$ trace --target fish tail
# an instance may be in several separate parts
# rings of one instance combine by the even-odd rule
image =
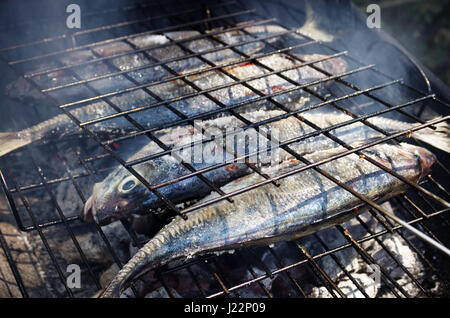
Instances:
[[[446,121],[433,125],[437,128],[434,130],[428,129],[425,131],[417,131],[417,133],[413,133],[413,137],[416,139],[426,143],[436,148],[446,152],[450,154],[450,126]]]
[[[32,141],[28,138],[23,138],[16,132],[0,132],[0,157],[4,155],[22,147],[29,144]]]
[[[117,283],[113,280],[99,296],[101,298],[119,298],[121,293],[122,285],[120,282]]]
[[[152,261],[152,255],[153,249],[148,250],[142,258],[136,254],[119,272],[108,285],[100,296],[100,298],[119,298],[123,292],[139,274],[141,265],[134,261],[138,259],[141,260],[145,260],[146,264],[151,267]],[[144,248],[140,250],[139,249],[138,254],[143,254]]]
[[[187,259],[202,251],[207,251],[214,247],[217,240],[211,240],[203,244],[201,250],[199,247],[195,247],[191,240],[188,239],[191,231],[197,231],[199,224],[204,222],[207,218],[215,216],[214,210],[211,210],[207,213],[203,212],[196,215],[191,215],[187,221],[177,216],[172,222],[167,225],[138,251],[118,273],[100,296],[102,298],[117,298],[130,286],[133,281],[137,279],[150,270],[166,264],[176,259]]]
[[[175,258],[177,253],[170,252],[166,249],[170,247],[170,238],[167,232],[161,231],[133,256],[131,260],[124,266],[109,284],[100,296],[102,298],[119,298],[123,291],[129,287],[134,280],[138,278],[149,270],[165,264]]]

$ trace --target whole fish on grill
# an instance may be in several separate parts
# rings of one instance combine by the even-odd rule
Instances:
[[[178,99],[170,104],[172,108],[188,116],[221,108],[216,100],[224,106],[232,105],[259,97],[257,93],[241,85],[236,85],[211,91],[209,99],[202,94],[198,94],[196,90],[179,79],[174,81],[169,77],[160,84],[150,87],[151,94],[158,96],[158,100],[142,89],[133,90],[102,100],[97,98],[85,100],[89,104],[68,110],[76,119],[83,122],[118,113],[109,103],[125,111],[154,104],[162,100]],[[0,156],[36,141],[58,139],[68,135],[82,136],[82,131],[66,114],[62,114],[20,132],[0,132]],[[146,128],[152,128],[181,119],[178,115],[163,104],[159,104],[153,107],[128,115],[134,120]],[[97,134],[114,135],[123,135],[128,132],[138,130],[127,119],[119,116],[87,126],[91,130]],[[203,90],[233,82],[229,77],[216,70],[186,77]],[[273,75],[249,81],[251,85],[264,94],[285,90],[293,85],[280,77]],[[267,71],[253,63],[246,62],[224,68],[228,72],[233,74],[240,79],[245,79],[264,75]],[[321,73],[308,66],[305,66],[282,73],[292,80],[302,84],[324,77]],[[302,58],[314,61],[322,60],[317,64],[331,72],[340,73],[344,71],[346,66],[345,61],[339,58],[324,60],[326,56],[314,54]],[[282,70],[302,63],[293,60],[282,54],[275,54],[259,59],[259,61],[272,67],[276,70]],[[303,97],[300,89],[279,96],[278,103],[295,104]],[[249,103],[250,107],[263,108],[273,107],[266,99],[255,103]],[[84,68],[79,71],[83,78],[91,76],[89,69]],[[198,69],[183,69],[183,74],[197,73]],[[189,98],[180,98],[180,96],[189,96]]]
[[[87,49],[80,49],[66,54],[52,61],[45,61],[35,66],[27,75],[43,73],[31,78],[41,89],[46,89],[93,77],[107,76],[89,84],[101,94],[132,86],[134,85],[121,74],[109,78],[108,74],[120,71],[131,71],[136,68],[143,68],[130,73],[131,77],[140,81],[156,81],[169,74],[160,66],[151,66],[156,62],[145,57],[145,52],[156,59],[166,60],[186,55],[179,47],[170,44],[169,37],[188,38],[200,35],[195,31],[184,31],[180,32],[170,32],[159,35],[138,35],[129,39],[100,45]],[[20,78],[7,86],[5,92],[7,96],[26,102],[39,103],[48,103],[46,97],[23,78]],[[48,94],[62,103],[73,101],[93,96],[92,92],[84,85],[76,85],[53,91]],[[195,68],[200,65],[200,61],[193,59],[182,59],[176,62],[183,69]],[[247,46],[247,53],[251,54],[260,50],[265,46],[259,42]],[[215,55],[218,61],[228,61],[232,56],[228,50]],[[234,33],[230,41],[242,41],[243,34]],[[199,39],[191,45],[202,45],[211,40],[205,39]],[[134,49],[133,45],[141,49],[149,48],[148,51],[133,54]],[[160,48],[150,49],[156,46],[164,46]],[[74,64],[74,68],[66,69]],[[49,73],[47,70],[56,70]]]
[[[362,211],[362,201],[311,168],[282,179],[279,187],[269,184],[234,196],[233,204],[223,200],[189,213],[187,221],[178,216],[160,231],[142,248],[133,257],[119,272],[103,293],[101,297],[119,297],[121,293],[135,279],[149,270],[164,265],[173,260],[185,260],[195,255],[216,251],[232,249],[247,245],[266,244],[283,240],[294,239],[342,222]],[[324,170],[362,195],[371,200],[382,201],[405,190],[405,184],[398,179],[355,154],[351,154],[320,166]],[[417,182],[428,173],[435,160],[434,155],[426,149],[406,144],[397,145],[378,145],[362,151],[368,156],[413,182]],[[260,175],[252,174],[222,187],[226,194],[264,180]],[[274,167],[274,175],[286,172],[295,167],[285,168]],[[317,153],[305,156],[310,161],[316,161],[315,155],[322,159],[325,155]],[[205,201],[215,198],[212,194]],[[330,152],[336,152],[337,147]]]
[[[134,214],[144,213],[150,209],[165,207],[165,203],[152,192],[125,168],[120,166],[108,175],[102,182],[95,184],[91,196],[85,205],[83,218],[87,221],[95,220],[101,225]],[[220,186],[238,177],[253,172],[242,160],[235,161],[226,154],[235,154],[240,157],[261,150],[265,156],[259,156],[252,162],[262,166],[273,164],[273,158],[283,161],[293,158],[288,152],[281,150],[273,157],[265,152],[269,142],[264,135],[273,136],[276,132],[276,140],[282,143],[307,134],[311,134],[316,130],[307,124],[291,116],[262,126],[260,134],[253,128],[248,129],[243,133],[237,134],[238,137],[231,147],[226,148],[224,155],[218,163],[229,162],[229,164],[202,174],[215,185]],[[186,175],[190,172],[174,158],[168,154],[161,157],[143,162],[134,166],[135,171],[151,185],[157,185]],[[176,204],[189,199],[202,198],[212,190],[206,183],[196,176],[191,177],[165,186],[159,189],[167,198]],[[385,136],[361,122],[357,122],[337,129],[331,130],[330,134],[351,145],[355,145]],[[326,150],[340,145],[323,134],[290,143],[288,147],[300,155]],[[443,150],[450,151],[448,125],[444,123],[437,126],[442,132],[427,128],[412,133],[410,137],[427,142],[437,147],[442,146]],[[164,136],[163,141],[168,145],[176,145],[180,150],[187,150],[191,154],[191,138],[194,132],[192,127],[178,127],[178,131],[170,128]],[[321,128],[325,128],[353,119],[342,113],[302,113],[303,117]],[[391,133],[412,128],[414,124],[402,122],[381,117],[367,119],[371,123]],[[213,127],[225,132],[227,128],[238,129],[244,126],[236,117],[228,116],[205,122],[204,127]],[[286,114],[280,111],[257,111],[242,114],[245,118],[254,123]],[[150,144],[131,156],[129,161],[155,154],[163,151],[153,143]],[[205,141],[201,149],[221,149],[223,143],[216,141]],[[212,166],[212,164],[203,159],[193,165],[196,170]],[[274,149],[277,144],[269,143]],[[193,157],[186,157],[189,163]]]
[[[267,39],[267,43],[273,43],[281,40],[276,35],[287,30],[271,25],[263,27],[259,26],[253,26],[247,27],[242,30],[232,31],[216,34],[218,30],[211,30],[212,36],[204,37],[197,31],[186,31],[168,32],[161,34],[147,34],[132,36],[126,39],[109,43],[94,45],[88,48],[76,49],[72,52],[62,54],[52,60],[45,59],[26,72],[40,89],[49,89],[63,85],[69,85],[47,93],[61,103],[67,103],[91,97],[96,95],[84,84],[78,86],[69,84],[81,80],[88,80],[90,86],[102,94],[134,86],[134,84],[122,74],[114,74],[121,71],[139,83],[159,81],[170,74],[162,65],[152,65],[160,61],[171,61],[166,64],[176,72],[181,72],[187,69],[194,69],[207,66],[197,57],[184,58],[187,54],[180,46],[171,42],[186,40],[181,43],[195,53],[222,47],[214,38],[228,44],[235,45],[245,54],[253,54],[264,49],[265,45],[264,41],[254,41],[246,43],[254,37],[274,35]],[[23,78],[20,78],[6,86],[5,94],[10,97],[25,102],[30,102],[36,104],[47,104],[48,100],[41,92]],[[230,49],[220,49],[209,53],[205,52],[204,57],[215,63],[226,64],[242,57]],[[93,82],[88,79],[99,78]],[[251,35],[244,33],[248,31]]]

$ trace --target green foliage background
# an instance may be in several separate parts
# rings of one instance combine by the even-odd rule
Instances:
[[[368,4],[376,3],[381,7],[381,25],[384,30],[395,38],[417,58],[448,85],[450,85],[450,0],[385,0],[381,1],[359,0],[353,0],[353,3],[359,7],[365,12]]]

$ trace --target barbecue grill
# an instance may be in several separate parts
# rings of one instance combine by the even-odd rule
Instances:
[[[372,49],[380,53],[366,58],[361,48],[344,40],[319,40],[300,28],[309,17],[307,3],[287,4],[280,1],[252,2],[231,0],[219,2],[209,1],[122,1],[112,7],[107,2],[81,3],[83,29],[66,29],[64,11],[2,24],[0,28],[2,34],[0,56],[5,78],[14,79],[21,76],[44,95],[49,105],[22,105],[4,97],[2,126],[17,130],[37,123],[63,111],[89,138],[80,140],[66,140],[29,146],[0,158],[0,178],[7,205],[1,206],[0,222],[10,222],[18,227],[0,227],[0,245],[5,264],[0,264],[0,287],[7,296],[39,296],[82,297],[94,295],[117,268],[121,267],[136,250],[147,242],[154,229],[141,230],[137,224],[158,218],[158,212],[117,222],[107,228],[82,222],[79,209],[86,201],[93,182],[99,182],[114,165],[123,165],[151,191],[164,201],[171,213],[188,218],[191,211],[221,200],[232,200],[235,195],[280,180],[265,175],[253,164],[251,169],[264,177],[265,181],[240,190],[236,193],[224,193],[205,178],[204,173],[231,163],[218,164],[198,171],[187,163],[188,175],[157,185],[150,185],[134,168],[137,164],[169,154],[173,150],[154,134],[162,129],[188,124],[223,113],[231,114],[245,123],[245,129],[258,128],[269,121],[251,122],[238,113],[240,108],[251,107],[259,101],[268,101],[277,109],[285,111],[285,115],[268,122],[292,116],[314,128],[314,132],[283,142],[278,145],[306,164],[293,172],[314,169],[362,199],[371,209],[348,222],[294,241],[256,248],[244,248],[226,254],[197,257],[184,264],[163,267],[145,276],[126,292],[128,296],[207,297],[311,297],[315,296],[338,297],[363,296],[427,297],[449,295],[448,257],[434,246],[428,244],[404,227],[412,226],[442,246],[450,246],[448,209],[450,205],[448,155],[433,149],[438,161],[432,172],[418,185],[410,184],[411,190],[380,205],[368,200],[289,148],[289,144],[323,134],[349,150],[321,162],[325,163],[385,141],[400,142],[411,134],[411,130],[390,134],[366,120],[380,115],[418,123],[413,132],[450,119],[446,88],[409,55],[374,31]],[[179,79],[192,88],[194,93],[168,100],[158,96],[150,88],[161,83],[139,83],[128,74],[136,69],[119,70],[111,62],[112,57],[100,57],[92,49],[102,44],[122,41],[134,47],[123,55],[142,53],[152,62],[148,67],[160,66],[172,75],[169,80]],[[279,76],[294,86],[289,91],[302,91],[312,99],[308,109],[291,110],[276,99],[288,91],[262,92],[252,86],[251,80],[241,80],[226,70],[228,65],[217,65],[204,55],[229,48],[240,57],[239,63],[252,62],[268,71],[261,77]],[[188,75],[178,73],[171,66],[174,62],[195,57],[206,66],[199,73],[216,70],[234,80],[220,89],[240,84],[256,94],[257,98],[227,106],[211,94],[216,88],[204,90],[194,84]],[[308,65],[325,76],[313,82],[299,84],[255,59],[262,55],[248,55],[240,50],[240,45],[262,41],[268,49],[265,55],[284,53],[302,66]],[[177,205],[166,198],[158,189],[190,177],[201,178],[220,196],[199,206]],[[110,99],[130,89],[101,93],[91,85],[95,80],[122,75],[152,97],[156,102],[124,111]],[[194,52],[185,44],[190,38],[142,49],[130,42],[134,36],[192,29],[199,32],[195,39],[208,38],[218,46],[206,52]],[[386,136],[377,141],[353,147],[334,136],[330,131],[359,121]],[[351,116],[351,120],[328,128],[319,127],[302,117],[302,112],[313,109],[333,109]],[[122,117],[135,128],[134,132],[106,140],[92,131],[90,125]],[[269,36],[260,39],[245,30],[250,26],[263,26],[271,23],[285,29],[278,37],[296,34],[300,40],[281,47],[271,42]],[[115,114],[80,122],[69,110],[93,101],[104,101],[114,110]],[[132,115],[161,106],[173,112],[179,119],[150,128],[144,127]],[[37,63],[50,62],[83,48],[94,53],[95,59],[77,65],[62,65],[30,72]],[[322,53],[329,59],[340,57],[346,61],[349,69],[339,74],[332,74],[312,61],[302,60],[296,53]],[[201,95],[215,103],[218,109],[187,116],[173,106],[175,102]],[[156,142],[164,151],[130,162],[120,150],[128,145],[143,140]],[[74,76],[73,82],[42,89],[32,80],[36,77],[63,70]],[[85,86],[93,96],[69,102],[58,100],[50,93],[67,89],[76,86]],[[107,63],[109,73],[91,78],[80,78],[73,69],[100,62]],[[150,50],[173,44],[182,49],[185,56],[168,60],[155,60]],[[250,36],[251,40],[230,45],[213,36],[238,29]],[[336,5],[335,14],[352,18],[353,23],[363,23],[352,8],[345,3],[334,2],[323,5]],[[81,288],[73,287],[68,280],[71,274],[66,268],[72,262],[81,267]],[[380,285],[374,292],[363,274],[378,271]],[[399,65],[394,69],[390,67],[389,54],[395,54]],[[389,218],[393,213],[407,224],[401,224]],[[327,93],[315,88],[327,84]],[[25,1],[17,6],[32,5]]]

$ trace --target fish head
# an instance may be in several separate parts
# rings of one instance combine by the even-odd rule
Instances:
[[[414,156],[418,164],[419,168],[419,174],[418,178],[419,180],[428,175],[431,170],[437,159],[435,155],[431,152],[425,148],[416,146],[409,144],[405,143],[401,143],[401,149],[405,150],[407,154],[404,155]]]
[[[123,167],[118,167],[101,182],[94,185],[92,194],[86,202],[84,208],[82,215],[83,220],[87,222],[94,221],[101,225],[105,225],[117,220],[125,218],[134,213],[139,212],[142,208],[144,202],[149,196],[149,190],[138,178]],[[157,180],[158,169],[153,169],[154,165],[150,162],[146,162],[145,164],[137,165],[135,171],[146,180]]]
[[[406,143],[401,143],[399,146],[384,144],[377,145],[369,149],[369,153],[373,151],[377,161],[381,163],[385,166],[394,170],[403,171],[401,174],[408,177],[411,181],[417,182],[427,175],[428,175],[437,159],[434,154],[425,148]]]

